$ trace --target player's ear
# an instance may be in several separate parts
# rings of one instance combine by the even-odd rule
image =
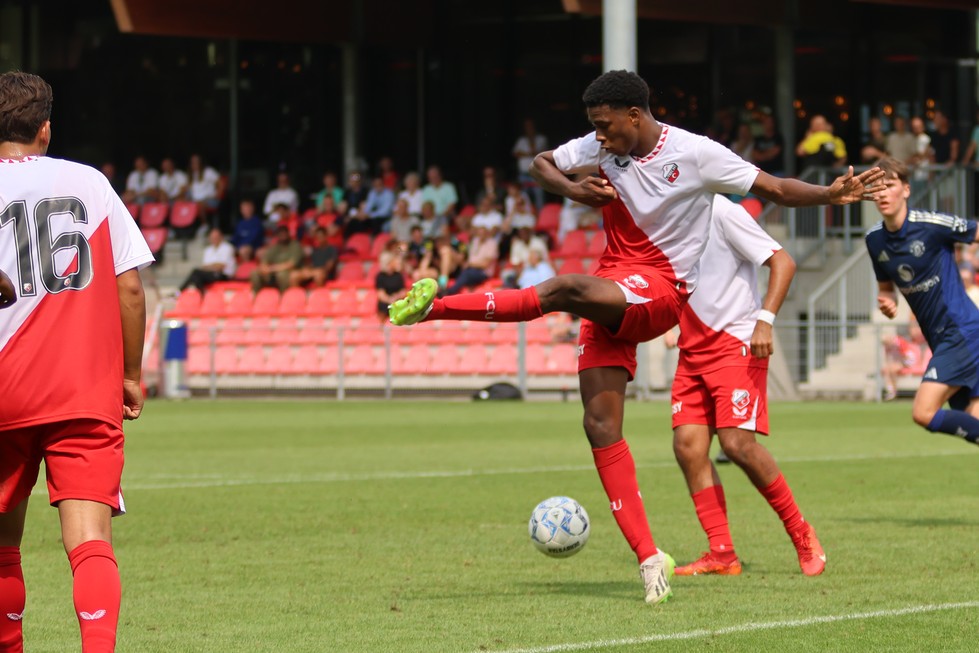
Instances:
[[[36,142],[40,145],[42,150],[46,152],[47,148],[50,143],[51,137],[51,120],[46,120],[40,127],[36,136]]]
[[[908,199],[910,195],[911,191],[911,189],[910,184],[906,183],[904,184],[903,185],[903,190],[902,195],[903,199]]]

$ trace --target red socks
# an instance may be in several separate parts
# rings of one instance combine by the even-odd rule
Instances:
[[[803,529],[805,523],[792,494],[792,493],[781,473],[773,482],[765,488],[759,490],[771,506],[777,513],[783,522],[786,531],[792,538]]]
[[[100,540],[86,541],[73,549],[68,556],[74,578],[74,605],[80,626],[83,653],[112,653],[115,649],[116,632],[121,598],[121,589],[119,573],[111,544]]]
[[[520,322],[533,320],[542,316],[540,303],[536,288],[530,287],[522,290],[498,290],[481,293],[468,293],[435,299],[430,312],[424,321],[437,320],[462,320],[508,322]]]
[[[621,440],[613,445],[592,450],[596,466],[602,483],[610,502],[610,506],[617,524],[641,563],[658,551],[653,539],[637,483],[634,459],[625,440]]]
[[[708,538],[710,551],[720,562],[732,562],[736,557],[727,519],[725,494],[721,485],[714,485],[691,495],[698,518]]]
[[[25,593],[25,587],[22,569],[20,551],[18,547],[0,547],[0,651],[7,653],[23,653],[22,620],[26,602]]]

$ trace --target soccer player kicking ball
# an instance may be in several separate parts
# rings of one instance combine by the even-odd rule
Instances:
[[[657,337],[678,324],[680,311],[698,282],[700,256],[706,247],[714,193],[755,194],[789,206],[848,203],[874,198],[881,172],[875,168],[854,177],[852,170],[826,187],[768,175],[716,142],[655,120],[649,109],[649,88],[637,74],[614,70],[596,78],[582,96],[595,132],[536,156],[531,172],[545,190],[602,210],[607,243],[595,275],[561,275],[530,288],[436,298],[438,284],[430,278],[416,282],[406,298],[390,305],[391,323],[402,326],[428,320],[529,321],[551,312],[569,312],[584,318],[580,331],[578,365],[585,431],[593,451],[594,461],[618,526],[638,559],[647,602],[657,604],[672,596],[668,578],[669,559],[654,543],[638,486],[634,461],[622,433],[626,385],[635,373],[637,344]]]
[[[802,572],[810,577],[823,573],[826,558],[812,526],[804,520],[772,455],[756,439],[756,433],[768,434],[767,391],[768,361],[773,352],[772,324],[794,277],[795,262],[741,207],[719,195],[714,197],[714,214],[701,266],[702,282],[680,314],[680,356],[672,391],[672,406],[675,455],[685,477],[700,522],[708,537],[709,551],[693,563],[675,568],[676,575],[738,575],[743,571],[730,535],[723,486],[708,453],[714,432],[729,459],[739,466],[778,514],[797,551]],[[764,302],[759,299],[756,269],[761,264],[771,269]]]
[[[45,156],[51,136],[52,87],[36,75],[14,72],[0,75],[0,239],[0,267],[14,283],[0,283],[3,309],[0,313],[0,522],[0,652],[22,653],[26,598],[20,549],[29,497],[44,460],[50,504],[58,508],[63,542],[73,576],[73,598],[84,653],[114,652],[122,589],[112,544],[111,516],[124,510],[120,489],[123,455],[122,419],[137,419],[143,406],[140,379],[146,307],[138,269],[154,260],[130,214],[103,174],[87,166]],[[11,289],[20,296],[9,303]]]
[[[907,167],[896,159],[886,158],[877,163],[885,172],[885,190],[875,202],[884,219],[868,231],[865,240],[879,286],[878,306],[884,315],[892,319],[897,315],[897,289],[903,294],[915,316],[932,353],[913,403],[912,419],[927,430],[957,436],[979,445],[979,310],[966,294],[954,257],[954,244],[979,242],[979,232],[976,221],[948,215],[909,209],[907,202],[910,192]],[[946,401],[952,410],[942,408]]]

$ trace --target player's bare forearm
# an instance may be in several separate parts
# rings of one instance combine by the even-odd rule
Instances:
[[[855,176],[851,165],[847,173],[837,178],[828,186],[815,185],[797,179],[776,177],[760,171],[750,191],[783,206],[792,207],[847,204],[862,201],[875,201],[884,188],[882,181],[884,174],[880,168],[873,168]]]
[[[878,295],[878,307],[882,314],[891,319],[895,318],[897,314],[897,295],[893,282],[887,281],[879,281],[878,286],[879,290]]]
[[[530,174],[545,191],[574,199],[571,195],[574,185],[556,166],[553,156],[553,151],[547,151],[539,154],[534,158],[530,168]]]
[[[2,271],[0,271],[0,309],[8,307],[14,304],[17,299],[16,291],[9,277]]]
[[[141,377],[141,367],[146,321],[145,300],[144,293],[138,270],[132,269],[117,276],[117,286],[122,327],[124,362],[124,378],[128,381],[140,382]]]
[[[796,265],[793,259],[784,249],[780,249],[764,262],[765,267],[769,267],[770,272],[767,291],[763,301],[762,308],[777,314],[781,307],[788,292],[796,270]]]

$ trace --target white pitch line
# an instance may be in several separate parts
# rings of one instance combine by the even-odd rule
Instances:
[[[902,616],[943,611],[979,608],[979,600],[970,602],[951,603],[911,606],[904,608],[849,614],[820,616],[780,621],[749,623],[710,630],[704,629],[639,637],[563,644],[541,647],[502,650],[498,653],[560,653],[578,651],[586,651],[613,647],[641,645],[655,642],[688,640],[725,635],[740,634],[757,631],[804,627],[830,623]]]
[[[259,485],[277,485],[331,483],[382,480],[449,478],[460,478],[485,476],[593,471],[594,465],[570,465],[564,466],[415,471],[388,471],[353,473],[294,474],[281,476],[237,478],[211,474],[151,474],[144,477],[151,482],[124,481],[124,491],[186,489]],[[779,458],[780,463],[837,462],[868,460],[936,457],[970,455],[971,450],[962,451],[871,454],[789,458]],[[636,465],[638,469],[653,469],[672,468],[677,465],[673,460]],[[33,495],[46,495],[46,490],[42,484],[35,488]],[[171,478],[173,482],[164,481]]]

